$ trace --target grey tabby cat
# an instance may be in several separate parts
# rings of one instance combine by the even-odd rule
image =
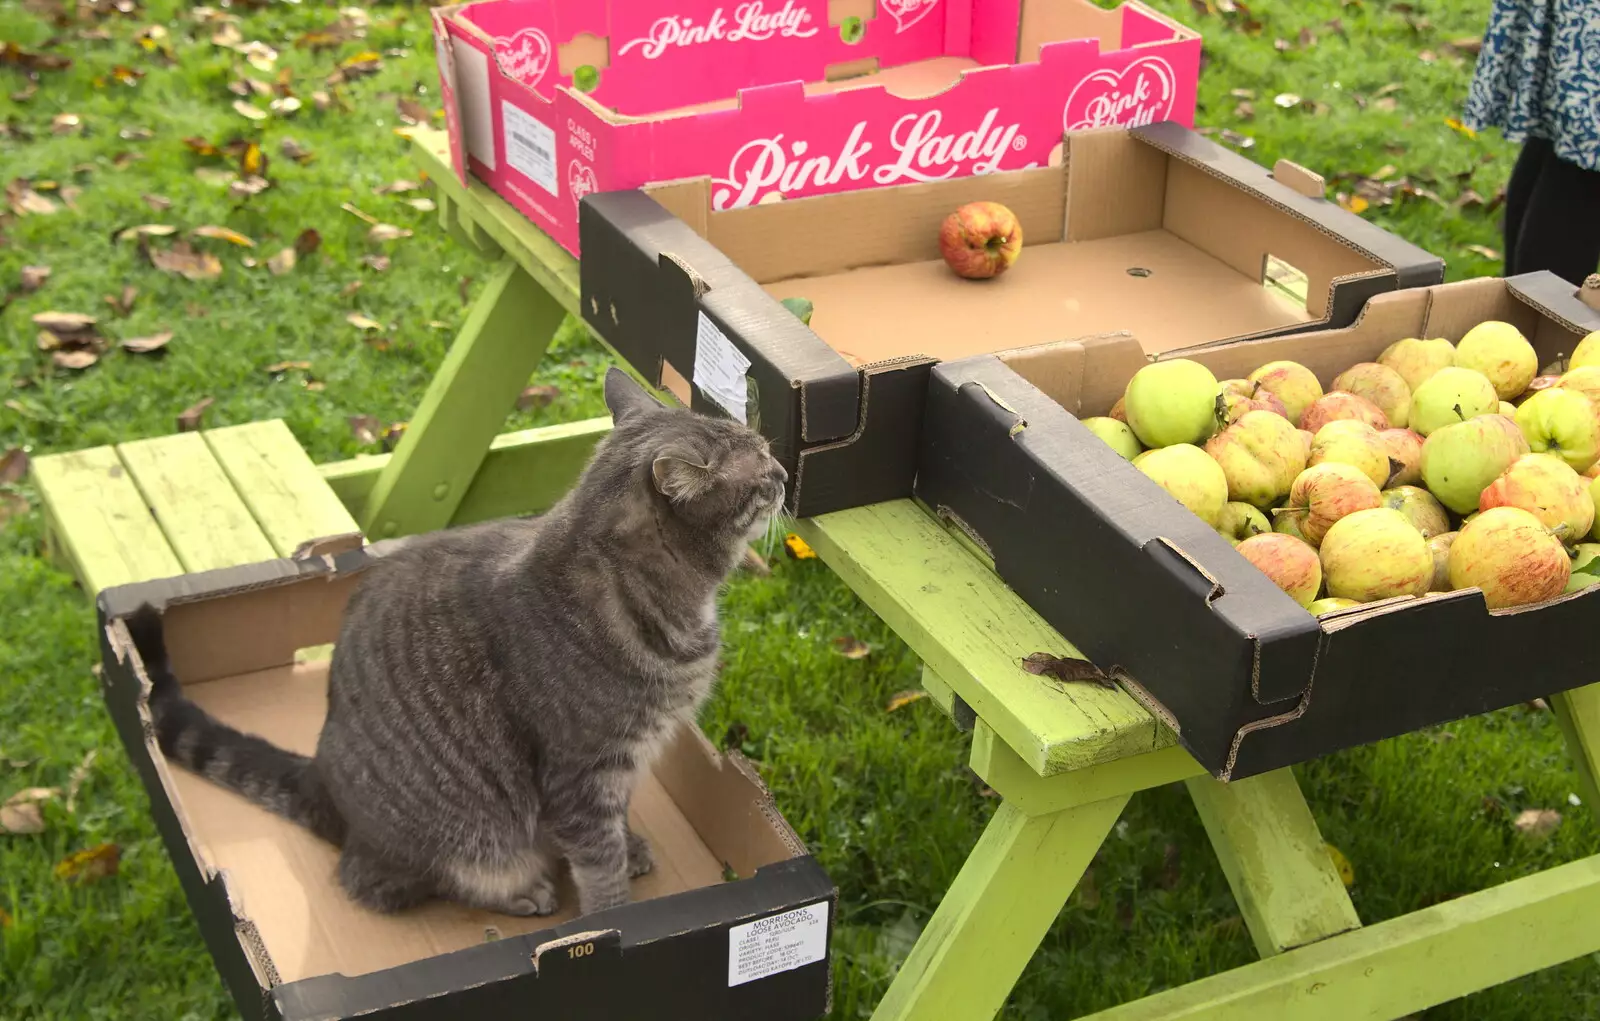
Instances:
[[[313,758],[296,755],[224,725],[184,698],[167,660],[155,611],[145,606],[128,621],[153,683],[150,702],[159,745],[168,758],[307,828],[341,848],[339,879],[350,896],[375,910],[392,913],[436,896],[511,915],[549,914],[558,908],[552,871],[558,857],[568,861],[584,914],[627,902],[630,879],[652,869],[651,849],[626,823],[634,782],[680,723],[691,722],[712,687],[720,641],[715,594],[782,504],[787,476],[760,436],[738,423],[664,407],[615,367],[604,382],[614,426],[574,490],[541,519],[502,521],[420,537],[370,566],[352,595],[330,666],[327,718]]]

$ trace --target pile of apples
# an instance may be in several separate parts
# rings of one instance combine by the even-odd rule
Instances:
[[[1083,420],[1088,428],[1236,546],[1242,555],[1315,615],[1380,600],[1467,588],[1480,588],[1490,609],[1539,603],[1600,581],[1600,330],[1581,341],[1564,367],[1540,371],[1535,350],[1515,326],[1493,320],[1479,324],[1453,345],[1446,339],[1406,338],[1338,375],[1327,393],[1311,370],[1294,361],[1273,361],[1244,378],[1218,381],[1206,367],[1187,358],[1156,362],[1139,369],[1108,416]]]

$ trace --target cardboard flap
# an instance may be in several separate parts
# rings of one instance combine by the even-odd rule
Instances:
[[[453,43],[445,20],[457,11],[457,7],[434,8],[430,13],[435,41],[436,61],[441,81],[441,100],[445,113],[452,168],[459,183],[465,188],[468,184],[468,172],[464,150],[465,126],[463,122],[461,105],[457,97],[457,81]]]
[[[1508,278],[1504,282],[1504,288],[1519,301],[1548,316],[1580,336],[1600,329],[1600,274],[1591,276],[1584,287],[1575,292],[1570,283],[1547,270]]]

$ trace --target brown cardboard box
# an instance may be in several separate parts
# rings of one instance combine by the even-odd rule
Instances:
[[[1595,586],[1541,605],[1489,611],[1477,589],[1381,602],[1318,618],[1309,615],[1206,525],[1088,431],[1077,419],[1106,412],[1147,357],[1138,337],[1118,334],[943,363],[932,374],[915,494],[990,551],[1000,576],[1095,663],[1117,672],[1128,689],[1169,725],[1202,765],[1223,779],[1246,777],[1333,751],[1590,683],[1600,676],[1600,647],[1591,639],[1600,620],[1600,593]],[[1557,360],[1600,322],[1569,285],[1548,273],[1510,279],[1481,279],[1376,296],[1350,327],[1165,352],[1202,362],[1220,378],[1241,377],[1268,361],[1287,358],[1307,365],[1327,386],[1336,374],[1405,337],[1445,337],[1455,342],[1477,323],[1494,318],[1515,324],[1537,348],[1543,364]]]
[[[909,495],[928,367],[940,361],[1114,331],[1130,331],[1149,353],[1232,339],[1288,334],[1347,325],[1372,295],[1442,280],[1442,262],[1320,198],[1307,197],[1258,166],[1173,123],[1069,134],[1061,166],[832,195],[714,213],[707,179],[584,199],[582,303],[590,323],[642,374],[702,410],[742,416],[767,434],[794,477],[790,505],[801,516]],[[988,282],[959,279],[943,264],[937,241],[941,220],[960,205],[982,199],[1005,203],[1021,221],[1025,248],[1012,270]],[[810,298],[816,310],[808,329],[773,299]]]
[[[383,551],[376,547],[224,570],[108,590],[100,595],[106,700],[151,798],[158,825],[220,971],[247,1019],[488,1017],[496,1013],[581,1018],[815,1018],[826,1011],[829,994],[827,951],[835,889],[790,829],[754,771],[738,754],[722,758],[697,730],[685,729],[634,794],[632,823],[654,847],[657,868],[633,883],[633,904],[579,918],[572,909],[548,918],[512,918],[441,902],[395,916],[381,916],[350,902],[336,882],[337,849],[243,799],[168,763],[156,745],[147,706],[148,678],[120,618],[147,600],[161,609],[167,646],[189,697],[226,723],[301,753],[313,752],[326,705],[327,646],[336,637],[345,602],[364,568]],[[796,931],[790,937],[757,935],[749,926],[779,916]],[[762,956],[782,952],[785,938],[794,944],[791,967],[769,972]],[[563,887],[563,904],[576,903],[570,886]]]

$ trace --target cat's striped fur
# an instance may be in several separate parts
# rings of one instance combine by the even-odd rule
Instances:
[[[168,757],[341,845],[340,878],[349,895],[379,911],[394,911],[437,896],[513,914],[546,914],[557,908],[551,868],[558,857],[568,861],[584,913],[626,902],[629,878],[651,868],[649,846],[626,825],[633,784],[681,721],[691,721],[711,689],[719,645],[715,593],[782,504],[786,475],[758,435],[737,423],[662,407],[626,375],[613,368],[604,387],[615,424],[574,491],[541,519],[496,522],[419,537],[366,570],[350,600],[330,668],[328,716],[313,758],[294,755],[215,721],[184,698],[165,658],[153,612],[128,621],[153,682],[151,705],[160,746]]]

